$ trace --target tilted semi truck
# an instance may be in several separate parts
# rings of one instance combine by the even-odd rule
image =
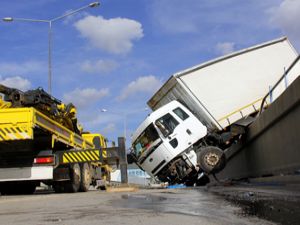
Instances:
[[[300,73],[300,65],[297,60],[298,54],[287,38],[284,37],[227,55],[172,75],[147,103],[153,111],[140,125],[132,136],[132,155],[136,164],[150,175],[163,182],[167,182],[171,184],[183,183],[190,185],[208,183],[207,174],[219,172],[225,165],[226,161],[224,151],[241,138],[246,129],[254,120],[256,115],[260,108],[263,98],[280,77],[285,73],[286,77],[267,100],[263,107],[275,100],[284,90]]]
[[[70,104],[66,106],[58,100],[49,95],[41,89],[22,92],[16,89],[10,88],[0,85],[0,92],[2,93],[0,101],[0,190],[1,194],[26,194],[33,193],[38,185],[42,182],[53,187],[56,192],[67,192],[88,191],[90,185],[105,184],[103,180],[109,177],[110,167],[105,161],[107,153],[106,150],[107,147],[105,138],[100,134],[94,134],[81,132],[77,125],[77,119],[75,115],[75,107]]]

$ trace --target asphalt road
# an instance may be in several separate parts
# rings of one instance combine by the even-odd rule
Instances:
[[[163,190],[140,190],[135,192],[111,193],[100,191],[92,191],[85,193],[66,194],[44,193],[35,194],[30,196],[0,196],[0,224],[6,225],[11,224],[28,224],[41,225],[48,224],[77,225],[94,224],[121,225],[125,224],[156,225],[166,224],[175,225],[212,224],[248,224],[273,224],[269,222],[259,219],[254,216],[249,217],[244,215],[241,209],[222,199],[202,189],[191,190],[183,189],[170,190],[165,189]]]

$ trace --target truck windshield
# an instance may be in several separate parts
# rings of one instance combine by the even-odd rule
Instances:
[[[150,154],[149,151],[150,149],[154,150],[156,146],[160,143],[161,139],[160,139],[157,131],[152,123],[142,132],[142,133],[135,141],[132,146],[133,148],[132,154],[134,154],[138,160],[145,157]]]

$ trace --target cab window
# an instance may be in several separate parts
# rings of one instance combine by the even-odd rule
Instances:
[[[179,107],[173,110],[173,111],[178,117],[184,121],[185,120],[189,117],[187,113],[180,108]]]
[[[147,152],[159,137],[158,133],[153,124],[150,124],[144,131],[137,139],[133,144],[134,154],[138,159],[142,156],[144,152]]]
[[[167,129],[169,133],[172,133],[179,123],[171,114],[168,113],[159,119],[157,121],[165,127],[165,129]]]

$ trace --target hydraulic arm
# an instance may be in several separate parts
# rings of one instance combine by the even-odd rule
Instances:
[[[76,110],[75,106],[71,102],[67,105],[64,104],[59,100],[55,98],[46,92],[41,88],[33,90],[29,90],[25,92],[14,88],[10,88],[0,84],[0,91],[4,96],[3,100],[11,104],[6,104],[13,108],[28,107],[33,107],[41,112],[45,114],[54,120],[65,126],[76,133],[80,133],[80,130],[77,125]]]

